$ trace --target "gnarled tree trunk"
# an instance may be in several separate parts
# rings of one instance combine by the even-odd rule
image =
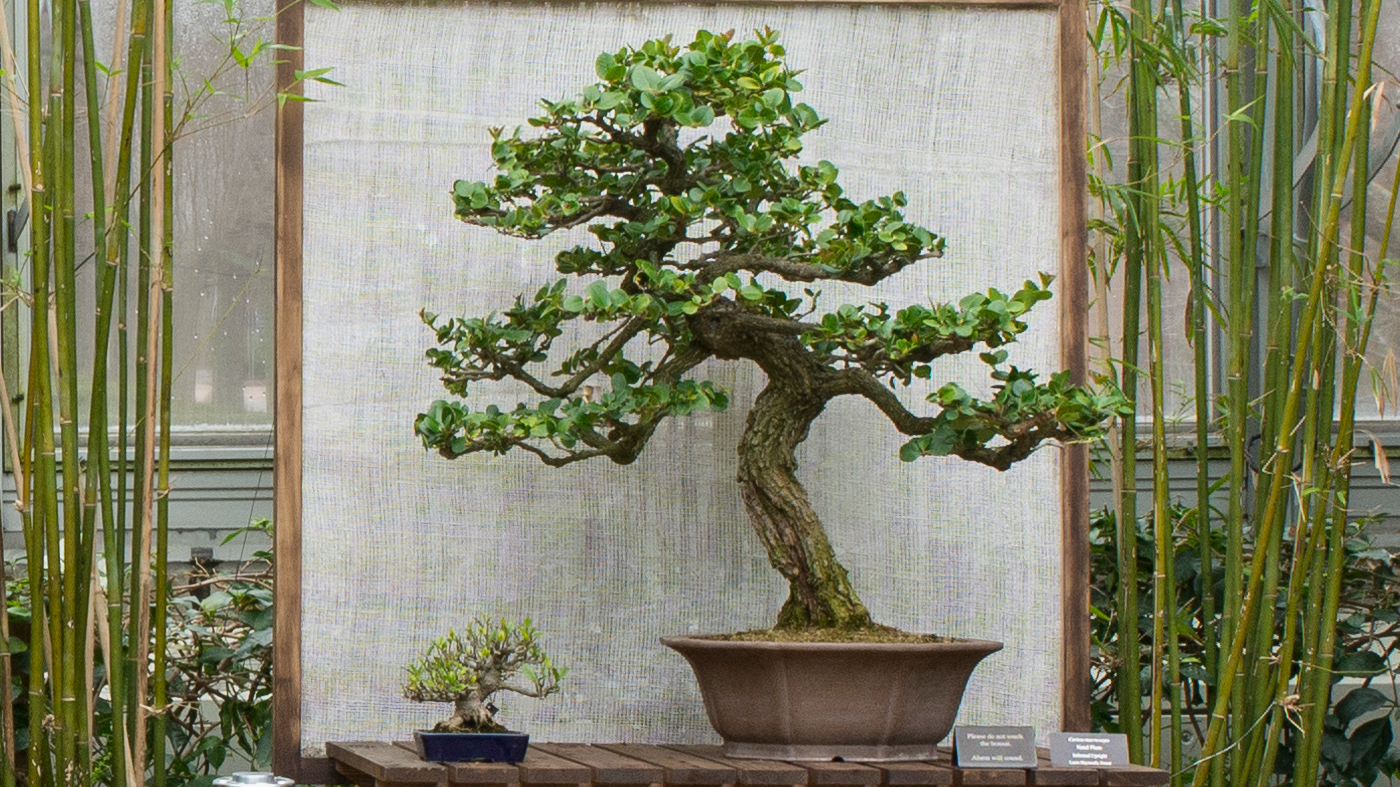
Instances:
[[[778,616],[776,628],[861,628],[873,625],[868,611],[857,595],[846,570],[837,560],[823,527],[796,475],[795,448],[807,437],[810,425],[823,410],[827,400],[789,379],[770,377],[770,382],[756,399],[738,448],[739,462],[738,480],[749,517],[765,547],[771,564],[790,582],[790,593]]]
[[[509,730],[494,720],[494,707],[484,699],[481,691],[474,691],[455,700],[453,716],[435,725],[434,732],[505,732]]]
[[[731,301],[721,298],[688,322],[699,346],[720,359],[746,358],[758,364],[769,380],[755,400],[738,447],[738,480],[747,513],[767,552],[771,564],[790,584],[790,594],[779,613],[775,629],[829,628],[856,629],[874,626],[867,609],[858,597],[845,568],[839,563],[804,487],[797,478],[795,450],[808,436],[810,426],[834,396],[855,393],[837,372],[812,355],[791,332],[774,332],[774,320],[750,314]]]

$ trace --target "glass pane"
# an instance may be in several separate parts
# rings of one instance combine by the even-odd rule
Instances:
[[[242,19],[242,27],[226,24],[223,4],[179,0],[176,42],[186,89],[201,85],[207,74],[221,94],[205,98],[191,109],[186,128],[175,147],[175,240],[176,276],[174,420],[181,425],[270,424],[269,397],[272,372],[273,243],[274,237],[274,108],[271,60],[265,57],[251,71],[238,67],[219,44],[231,38],[246,52],[258,38],[272,39],[272,0],[243,0],[234,10]]]
[[[173,221],[174,286],[173,419],[178,429],[267,427],[271,422],[269,399],[272,368],[274,129],[273,73],[270,50],[249,69],[236,64],[229,42],[245,53],[272,36],[273,0],[240,0],[228,14],[223,4],[192,0],[176,0],[174,119],[178,129],[173,151],[174,190]],[[114,61],[111,31],[117,29],[117,4],[111,0],[93,3],[98,54],[104,66]],[[81,268],[79,336],[92,336],[92,263]],[[146,295],[138,291],[133,264],[127,311],[132,356],[136,354],[136,303]],[[92,247],[90,220],[79,227],[79,249]],[[91,214],[91,195],[79,194],[80,215]],[[114,353],[109,385],[114,393],[118,380]],[[139,206],[133,205],[131,221],[138,222]],[[125,80],[125,73],[117,69],[114,80]],[[110,123],[104,95],[104,124]]]

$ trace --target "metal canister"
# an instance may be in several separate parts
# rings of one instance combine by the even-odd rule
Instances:
[[[294,783],[293,779],[264,772],[236,772],[231,775],[217,778],[212,782],[217,787],[293,787]]]

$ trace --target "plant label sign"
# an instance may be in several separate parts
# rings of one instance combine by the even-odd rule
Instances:
[[[960,726],[954,729],[954,746],[957,766],[963,768],[1016,768],[1031,769],[1037,766],[1034,728],[1027,726]]]
[[[1107,767],[1130,765],[1129,760],[1126,734],[1065,732],[1050,734],[1050,762],[1057,767],[1070,766],[1086,766]]]

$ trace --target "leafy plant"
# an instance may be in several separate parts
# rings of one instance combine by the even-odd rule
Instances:
[[[455,629],[431,643],[422,657],[407,665],[408,678],[403,687],[403,696],[417,702],[454,702],[454,715],[434,725],[435,732],[506,732],[506,728],[494,719],[498,709],[491,701],[492,696],[504,690],[536,699],[560,692],[559,685],[568,669],[554,666],[537,641],[538,632],[528,617],[517,625],[500,618],[498,623],[478,616],[468,623],[460,635]],[[518,673],[526,682],[512,682]]]
[[[1375,680],[1388,681],[1393,688],[1399,674],[1393,666],[1400,639],[1400,556],[1374,546],[1359,523],[1352,526],[1344,546],[1346,550],[1335,631],[1338,645],[1332,685],[1345,678],[1360,679],[1360,685],[1346,692],[1334,688],[1320,735],[1320,783],[1350,787],[1372,784],[1378,776],[1395,773],[1400,764],[1400,750],[1392,746],[1392,724],[1400,715],[1394,696],[1373,688]],[[1206,699],[1215,684],[1206,663],[1219,618],[1208,619],[1204,628],[1196,614],[1209,596],[1217,603],[1224,593],[1224,572],[1218,559],[1210,561],[1210,575],[1203,574],[1194,509],[1178,505],[1172,507],[1171,526],[1178,628],[1176,634],[1180,650],[1184,723],[1202,740],[1209,712]],[[1135,627],[1122,620],[1118,605],[1120,575],[1116,566],[1119,530],[1114,513],[1100,510],[1091,517],[1093,641],[1093,685],[1091,703],[1096,728],[1126,732],[1115,687],[1121,685],[1118,635]],[[1154,531],[1144,516],[1135,523],[1139,565],[1134,577],[1145,606],[1138,611],[1136,647],[1143,663],[1151,657],[1152,610],[1157,607],[1152,572]],[[1274,767],[1274,776],[1285,777],[1293,772],[1302,734],[1290,727]],[[1280,647],[1288,608],[1285,598],[1275,601],[1269,649]],[[1205,550],[1216,557],[1225,550],[1225,534],[1215,530]],[[1292,548],[1285,543],[1280,559],[1284,573],[1293,570]],[[1246,537],[1243,554],[1250,559],[1257,545]],[[1144,688],[1150,687],[1151,673],[1144,667],[1141,677]]]
[[[240,762],[257,769],[269,765],[271,752],[271,690],[272,552],[256,549],[247,560],[228,568],[198,565],[173,587],[169,607],[168,650],[163,673],[168,689],[166,738],[168,758],[161,770],[171,787],[210,787],[221,768]],[[28,730],[24,725],[30,714],[29,697],[24,690],[30,677],[30,659],[21,634],[28,630],[32,614],[27,579],[11,565],[8,574],[20,577],[6,582],[11,627],[12,693],[15,699],[17,753],[24,759],[31,751]],[[110,681],[104,662],[95,662],[91,690],[94,700],[91,783],[114,784],[113,755],[120,750],[114,740]],[[252,533],[271,535],[271,520],[260,518],[225,538],[226,544]]]
[[[874,287],[916,264],[943,256],[944,238],[905,219],[902,192],[858,203],[846,196],[832,163],[797,164],[804,136],[826,123],[813,108],[793,98],[802,89],[773,30],[745,42],[702,31],[683,49],[665,38],[597,57],[597,81],[572,100],[542,101],[543,114],[528,121],[538,136],[492,130],[492,156],[499,174],[490,182],[458,181],[453,188],[457,216],[469,224],[528,240],[585,225],[597,243],[565,249],[553,258],[561,278],[497,315],[447,318],[423,312],[438,342],[426,355],[455,399],[435,401],[414,423],[423,444],[447,457],[524,450],[552,467],[601,456],[623,465],[635,460],[664,418],[728,406],[726,391],[692,374],[707,359],[749,361],[767,376],[739,443],[739,480],[746,509],[775,567],[791,585],[777,628],[865,629],[873,626],[795,472],[795,451],[829,401],[840,396],[864,397],[909,439],[900,452],[902,459],[951,455],[1004,470],[1048,440],[1091,440],[1122,404],[1121,396],[1080,387],[1063,371],[1043,382],[1032,372],[1004,364],[1034,305],[1051,297],[1046,274],[1009,294],[993,289],[952,302],[893,309],[884,303],[844,304],[822,313],[813,284],[835,281]],[[912,411],[891,388],[932,377],[934,360],[980,347],[996,393],[983,401],[951,382],[929,395],[931,415]],[[470,407],[464,400],[476,383],[507,380],[525,384],[536,398],[510,409]],[[592,340],[549,360],[570,323]],[[570,278],[591,280],[579,291],[570,290]]]
[[[206,787],[231,757],[256,769],[266,768],[271,761],[273,577],[272,552],[259,549],[231,571],[198,566],[183,586],[177,587],[170,604],[171,627],[166,668],[170,696],[168,734],[170,761],[166,766],[168,780],[191,787]],[[271,520],[258,517],[248,527],[228,535],[224,544],[253,533],[271,536]]]

